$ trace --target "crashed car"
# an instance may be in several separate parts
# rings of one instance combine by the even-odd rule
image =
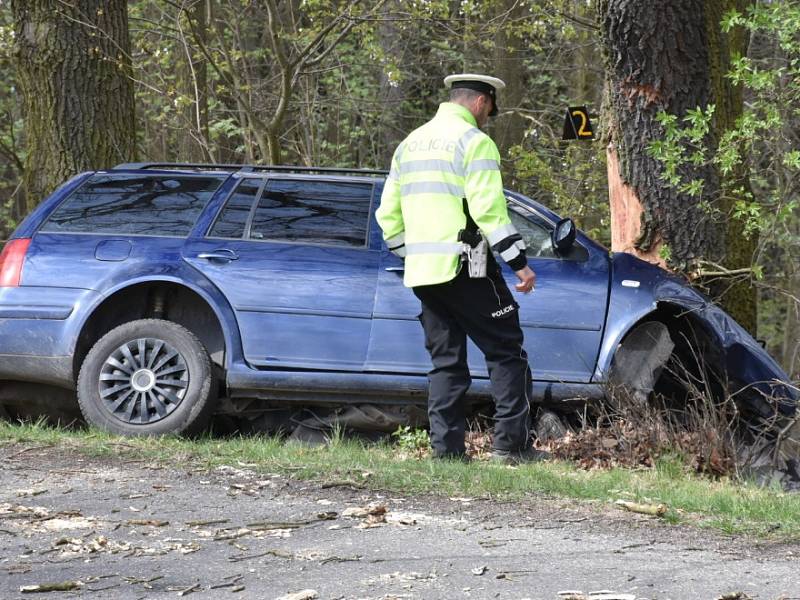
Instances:
[[[46,199],[16,229],[0,257],[0,380],[34,382],[74,390],[86,421],[105,430],[128,435],[187,433],[203,428],[213,413],[242,414],[260,407],[292,404],[419,405],[425,402],[430,361],[423,342],[419,301],[402,283],[403,261],[387,250],[374,218],[385,178],[385,172],[343,169],[133,163],[74,177]],[[516,296],[533,374],[535,398],[552,407],[571,400],[603,399],[613,381],[644,397],[669,384],[668,362],[707,362],[717,384],[735,395],[743,411],[763,417],[793,413],[796,394],[785,373],[752,337],[719,308],[674,275],[625,253],[611,253],[542,205],[521,194],[506,191],[510,217],[523,238],[538,282],[534,293]],[[491,393],[482,353],[470,346],[471,392],[478,399]],[[505,271],[510,284],[515,274]]]

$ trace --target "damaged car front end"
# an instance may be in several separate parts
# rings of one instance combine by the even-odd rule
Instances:
[[[798,393],[787,375],[757,341],[729,315],[678,277],[662,269],[624,253],[616,253],[611,256],[612,268],[608,323],[595,374],[595,380],[629,385],[636,396],[643,397],[655,392],[675,393],[675,383],[664,370],[668,362],[679,363],[689,371],[688,375],[707,392],[717,395],[730,394],[747,420],[778,425],[795,416]]]

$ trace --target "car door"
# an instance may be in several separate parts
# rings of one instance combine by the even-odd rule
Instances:
[[[343,177],[324,179],[318,177],[284,176],[244,177],[227,200],[205,235],[191,240],[184,248],[184,258],[215,284],[229,300],[238,321],[246,360],[254,367],[280,367],[345,370],[361,370],[365,361],[370,329],[379,252],[367,247],[368,227],[373,191],[372,182]]]
[[[526,295],[512,291],[517,279],[515,275],[500,259],[504,275],[520,308],[520,318],[534,379],[543,381],[586,382],[590,380],[596,361],[605,318],[608,292],[608,260],[596,247],[579,242],[566,257],[558,257],[552,248],[549,236],[554,224],[529,206],[509,197],[509,215],[528,246],[529,263],[537,275],[536,291]],[[417,318],[421,307],[413,293],[402,285],[403,261],[384,249],[381,255],[371,340],[367,360],[367,369],[377,371],[423,373],[430,369],[430,359],[424,347],[422,328]],[[488,377],[482,354],[471,342],[467,353],[472,376]]]
[[[584,238],[579,238],[568,253],[561,255],[557,254],[552,245],[552,234],[555,224],[531,205],[509,198],[509,216],[526,243],[528,262],[536,274],[535,290],[528,294],[513,293],[520,306],[520,319],[525,337],[525,347],[530,359],[534,378],[539,380],[584,383],[590,381],[596,364],[606,316],[609,285],[609,264],[606,252]],[[511,269],[500,260],[505,280],[512,290],[518,279]]]

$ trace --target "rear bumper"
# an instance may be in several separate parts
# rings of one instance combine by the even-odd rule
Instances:
[[[87,307],[93,305],[100,295],[96,292],[88,289],[32,286],[0,287],[0,380],[48,384],[62,388],[75,389],[75,376],[73,370],[73,355],[80,328],[80,321]]]
[[[40,356],[0,354],[0,380],[20,381],[51,384],[59,387],[71,389],[75,388],[71,356]]]
[[[72,354],[78,337],[80,323],[88,307],[95,305],[101,296],[97,292],[85,289],[34,286],[0,287],[0,357],[41,357],[50,362],[54,358],[59,359]],[[0,373],[5,373],[10,369],[0,363]]]

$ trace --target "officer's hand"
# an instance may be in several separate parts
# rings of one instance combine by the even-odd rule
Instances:
[[[534,271],[530,267],[526,266],[525,268],[515,272],[516,275],[520,281],[520,283],[515,285],[515,289],[520,292],[528,293],[534,289],[536,278]]]

